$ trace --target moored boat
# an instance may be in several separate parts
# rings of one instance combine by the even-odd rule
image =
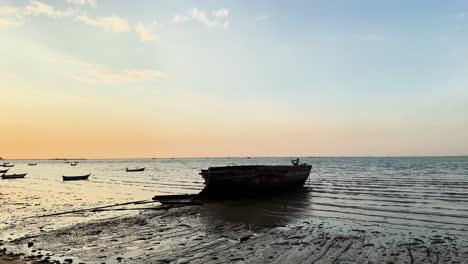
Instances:
[[[63,177],[63,181],[67,181],[80,180],[87,180],[91,174],[89,173],[90,174],[75,176],[61,176]]]
[[[7,173],[9,169],[2,169],[4,170],[0,170],[0,174],[2,174]]]
[[[3,164],[3,167],[8,167],[9,168],[14,167],[14,164]]]
[[[145,170],[145,167],[141,167],[143,168],[126,168],[126,172],[140,172]]]
[[[28,173],[25,173],[21,174],[12,174],[6,175],[8,174],[4,174],[0,177],[2,177],[2,179],[15,179],[24,178],[27,174]]]
[[[28,163],[29,166],[36,166],[38,164],[36,163]]]
[[[70,163],[71,166],[76,166],[78,164],[76,163]]]
[[[292,191],[299,189],[303,186],[310,173],[312,166],[307,164],[299,164],[299,159],[292,161],[294,165],[259,165],[237,166],[211,167],[206,170],[201,170],[201,174],[205,181],[205,186],[199,195],[212,198],[235,197],[241,197],[252,196]]]

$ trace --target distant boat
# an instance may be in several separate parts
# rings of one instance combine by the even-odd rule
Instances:
[[[201,191],[200,195],[212,198],[239,197],[252,196],[290,191],[296,190],[302,187],[309,176],[312,166],[307,164],[299,164],[299,160],[297,159],[292,161],[293,165],[260,165],[238,166],[211,167],[206,170],[202,170],[200,174],[205,179],[205,188]]]
[[[63,181],[67,181],[80,180],[87,180],[91,174],[89,172],[89,174],[78,176],[61,176],[63,177]]]
[[[126,168],[126,172],[140,172],[145,170],[145,167],[141,167],[143,168]]]
[[[28,163],[29,166],[36,166],[38,164],[36,163]]]
[[[21,174],[12,174],[6,175],[8,174],[4,174],[0,177],[2,177],[2,179],[15,179],[24,178],[27,174],[28,173],[25,173]]]
[[[76,163],[70,163],[71,166],[76,166],[78,164]]]
[[[8,165],[10,163],[8,162],[3,162],[3,165]]]
[[[3,169],[5,170],[0,170],[0,174],[2,174],[7,173],[9,169]]]
[[[11,165],[7,164],[3,164],[3,167],[9,167],[10,168],[15,166],[12,164]]]

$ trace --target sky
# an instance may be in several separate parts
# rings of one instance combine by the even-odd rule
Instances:
[[[264,1],[224,0],[191,1],[167,0],[128,1],[118,0],[0,0],[0,156],[6,158],[119,158],[175,157],[278,156],[423,156],[468,154],[468,0],[391,1],[357,0]]]

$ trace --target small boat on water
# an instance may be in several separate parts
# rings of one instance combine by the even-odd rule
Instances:
[[[36,166],[38,164],[36,163],[28,163],[29,166]]]
[[[15,166],[13,164],[9,165],[11,164],[3,164],[3,167],[7,167],[10,168]]]
[[[63,177],[63,181],[67,181],[80,180],[87,180],[91,174],[90,172],[89,174],[77,176],[61,176]]]
[[[27,174],[28,173],[25,173],[21,174],[12,174],[6,175],[8,174],[4,174],[0,177],[2,177],[2,179],[15,179],[24,178]]]
[[[2,169],[4,170],[0,170],[0,174],[2,174],[7,173],[9,169]]]
[[[236,166],[211,167],[205,170],[201,170],[200,175],[205,179],[205,186],[199,195],[204,197],[215,198],[242,197],[284,192],[300,189],[304,184],[310,173],[312,166],[307,164],[299,164],[299,159],[292,160],[293,165],[258,165]]]
[[[141,172],[145,170],[145,167],[141,167],[143,168],[126,168],[126,172]]]
[[[76,163],[70,163],[71,166],[76,166],[78,164]]]

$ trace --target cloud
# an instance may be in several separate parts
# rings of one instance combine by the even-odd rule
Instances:
[[[195,21],[205,25],[205,26],[212,27],[222,26],[226,28],[229,24],[227,18],[229,15],[229,11],[226,7],[218,10],[213,11],[211,16],[204,11],[197,8],[193,8],[188,10],[183,14],[178,14],[174,16],[172,21],[175,23],[179,23],[187,21]]]
[[[218,10],[213,11],[213,15],[216,17],[228,17],[229,13],[229,10],[227,8],[223,8]]]
[[[124,83],[133,82],[156,81],[164,78],[164,74],[158,70],[150,69],[130,69],[122,70],[118,71],[109,69],[101,65],[87,64],[81,64],[82,68],[82,72],[73,76],[72,75],[73,79],[83,82],[90,83]]]
[[[1,7],[0,8],[0,15],[4,15],[8,16],[13,15],[17,16],[21,14],[21,9],[17,7],[5,6]]]
[[[23,21],[24,17],[31,16],[45,15],[46,16],[55,18],[58,17],[69,17],[74,15],[74,12],[71,10],[60,10],[50,5],[34,0],[30,0],[26,6],[17,7],[15,6],[0,6],[0,27],[11,27],[20,25]]]
[[[154,42],[158,40],[158,37],[151,32],[151,30],[144,26],[144,24],[140,22],[138,22],[135,27],[135,31],[139,36],[141,42],[145,42],[149,43]]]
[[[128,23],[127,20],[118,16],[103,17],[95,18],[91,18],[85,15],[80,15],[82,16],[77,16],[77,19],[89,25],[101,28],[108,31],[115,32],[129,32],[130,28]]]
[[[79,5],[84,6],[88,5],[92,7],[95,7],[97,5],[97,1],[95,0],[67,0],[68,3],[75,5]]]
[[[1,18],[0,16],[0,28],[14,27],[15,26],[19,25],[20,23],[19,21],[11,18]]]
[[[73,16],[74,12],[71,10],[67,10],[65,11],[59,10],[52,6],[43,3],[38,1],[30,0],[28,4],[24,9],[26,15],[45,15],[51,17],[66,17]]]

